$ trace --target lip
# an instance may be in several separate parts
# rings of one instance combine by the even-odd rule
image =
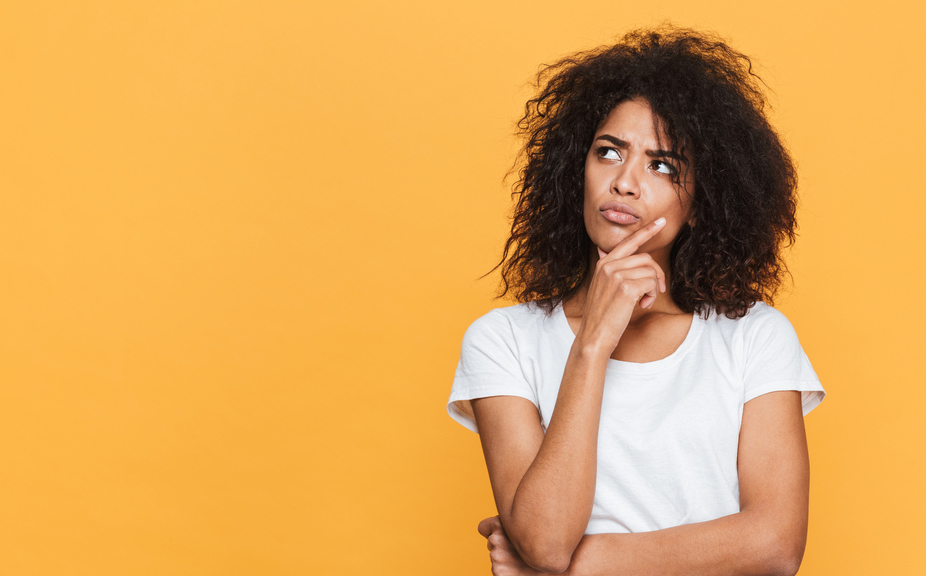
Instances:
[[[603,205],[598,209],[605,219],[618,224],[632,224],[637,222],[642,218],[631,207],[625,204],[611,201]]]

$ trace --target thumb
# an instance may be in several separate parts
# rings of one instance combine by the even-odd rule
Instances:
[[[596,246],[596,247],[598,251],[599,259],[603,259],[608,253],[604,251],[599,247]]]
[[[491,534],[495,530],[498,523],[498,516],[494,516],[482,520],[478,526],[478,532],[484,537],[488,538]]]

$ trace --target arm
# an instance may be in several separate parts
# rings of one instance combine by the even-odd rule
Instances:
[[[590,516],[595,487],[597,434],[603,387],[596,382],[604,378],[603,363],[574,349],[564,375],[555,413],[545,435],[536,409],[532,403],[522,398],[501,396],[473,400],[473,409],[478,426],[498,512],[509,538],[521,557],[530,565],[545,572],[560,573],[569,566],[572,554],[582,537]]]
[[[707,575],[794,575],[799,567],[806,541],[809,482],[809,466],[799,392],[786,391],[767,394],[745,403],[738,452],[741,512],[714,520],[645,533],[588,535],[583,538],[574,555],[568,573],[573,576],[702,574]],[[512,568],[511,573],[532,574],[504,549],[504,533],[489,523],[482,529],[493,538],[490,542],[498,562]]]
[[[636,306],[652,306],[658,292],[665,290],[664,274],[648,254],[635,254],[639,247],[658,232],[664,223],[662,219],[636,232],[599,260],[587,294],[583,320],[569,355],[556,403],[556,409],[544,434],[536,408],[524,398],[499,396],[477,399],[472,404],[501,521],[513,546],[528,564],[540,570],[553,573],[561,572],[567,568],[588,524],[594,498],[597,461],[597,440],[607,360],[615,348]]]

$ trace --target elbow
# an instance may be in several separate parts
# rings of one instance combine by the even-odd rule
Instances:
[[[800,568],[803,556],[803,546],[799,552],[792,550],[783,550],[779,556],[775,568],[774,576],[795,576]]]
[[[801,563],[802,557],[798,556],[781,556],[767,563],[767,569],[764,573],[768,576],[796,576]]]
[[[796,576],[802,561],[806,542],[806,533],[799,537],[792,534],[775,534],[767,540],[766,553],[764,557],[764,568],[763,572],[769,576]]]
[[[548,574],[559,574],[565,572],[570,566],[575,546],[570,547],[565,543],[548,537],[546,538],[529,538],[518,541],[511,540],[524,562],[537,571]]]
[[[557,554],[551,554],[547,551],[540,554],[530,554],[521,557],[525,563],[535,570],[547,574],[559,574],[564,572],[570,567],[571,557]]]

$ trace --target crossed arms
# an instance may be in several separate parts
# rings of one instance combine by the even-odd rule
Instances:
[[[799,392],[788,391],[765,394],[745,403],[738,449],[738,465],[741,511],[715,520],[644,533],[583,535],[590,515],[595,486],[596,444],[588,438],[597,432],[601,398],[595,386],[569,386],[563,405],[575,408],[561,411],[562,389],[554,416],[545,435],[535,406],[523,398],[501,396],[474,400],[473,405],[499,514],[498,520],[486,519],[479,528],[488,539],[496,574],[566,573],[576,576],[635,574],[793,575],[798,571],[806,540],[809,481],[809,466]],[[598,377],[579,360],[568,364],[576,373]]]
[[[744,403],[737,456],[741,511],[715,520],[644,533],[584,536],[593,506],[597,467],[598,432],[608,359],[620,342],[633,315],[645,313],[667,298],[664,270],[650,254],[638,250],[666,224],[661,218],[622,240],[609,254],[601,250],[590,283],[585,290],[582,319],[567,360],[554,411],[545,434],[533,403],[519,397],[497,396],[478,399],[472,402],[499,516],[497,521],[482,522],[479,530],[488,538],[495,574],[568,573],[573,575],[614,574],[794,575],[799,567],[806,540],[809,481],[809,466],[799,391],[770,392]]]

